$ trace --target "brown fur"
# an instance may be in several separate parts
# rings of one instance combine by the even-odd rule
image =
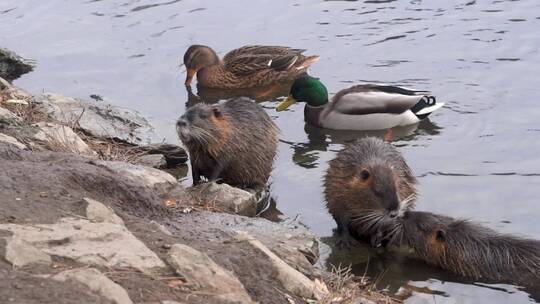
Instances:
[[[343,238],[338,241],[342,245],[347,245],[349,234],[362,238],[369,237],[371,233],[362,224],[362,219],[370,213],[376,210],[390,214],[397,215],[402,208],[409,208],[412,204],[403,207],[400,203],[406,200],[412,201],[416,194],[415,189],[416,180],[401,155],[392,145],[376,138],[363,138],[347,146],[331,161],[325,177],[325,196],[328,209],[336,221],[338,234]]]
[[[244,187],[257,187],[265,185],[270,175],[277,148],[277,139],[278,129],[266,112],[257,104],[246,98],[235,98],[219,104],[210,105],[201,103],[189,108],[186,112],[177,122],[177,130],[180,138],[189,152],[193,175],[194,185],[198,182],[201,176],[211,179],[216,179],[235,186]]]
[[[465,220],[458,220],[448,217],[426,212],[409,211],[401,218],[391,219],[387,217],[379,222],[385,222],[382,229],[388,231],[393,231],[394,235],[387,234],[385,238],[392,239],[391,245],[406,245],[413,249],[417,256],[428,263],[442,268],[463,276],[479,279],[520,284],[526,286],[538,286],[538,280],[540,276],[540,241],[521,238],[510,235],[501,234],[493,230]]]

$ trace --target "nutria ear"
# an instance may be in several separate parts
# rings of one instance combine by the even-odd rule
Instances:
[[[215,107],[213,107],[212,112],[213,110],[213,115],[216,117],[221,117],[222,114],[220,109]]]
[[[435,234],[436,239],[441,242],[444,242],[446,239],[446,234],[444,230],[438,229]]]

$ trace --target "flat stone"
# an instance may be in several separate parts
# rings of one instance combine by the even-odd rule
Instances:
[[[191,247],[181,244],[174,244],[168,253],[168,261],[178,274],[184,277],[189,283],[194,284],[199,288],[220,299],[230,301],[234,303],[253,303],[241,282],[229,271],[216,264],[212,259],[205,254]]]
[[[152,229],[153,228],[154,231],[158,231],[163,233],[169,236],[170,236],[174,235],[163,225],[153,220],[149,222]]]
[[[20,117],[19,117],[9,110],[2,107],[0,107],[0,119],[11,119],[19,121],[21,120]]]
[[[124,225],[123,220],[117,215],[114,212],[111,208],[97,201],[90,198],[82,198],[87,203],[86,212],[88,218],[97,222],[106,222],[120,225]]]
[[[181,147],[177,145],[169,144],[154,144],[143,147],[149,154],[162,154],[166,159],[168,167],[173,167],[179,164],[184,163],[188,160],[188,156],[186,151]]]
[[[96,102],[71,98],[59,94],[45,93],[34,98],[35,102],[40,104],[44,111],[50,115],[55,119],[67,125],[77,125],[77,127],[97,137],[119,139],[132,144],[141,145],[146,145],[158,140],[153,128],[147,120],[136,111],[115,106],[103,101]]]
[[[166,267],[159,257],[122,225],[105,222],[97,223],[82,218],[62,218],[59,222],[52,224],[34,224],[30,225],[16,224],[0,224],[0,230],[6,230],[12,232],[14,238],[23,239],[47,254],[71,259],[86,264],[113,267],[131,267],[150,274],[160,271]]]
[[[10,83],[6,80],[1,77],[0,78],[0,101],[5,100],[13,99],[18,100],[27,100],[31,98],[32,96],[31,94],[17,87]]]
[[[124,162],[116,161],[97,161],[96,163],[118,174],[120,174],[135,181],[142,183],[152,188],[161,187],[171,187],[177,183],[177,180],[173,176],[166,172],[156,169],[143,166],[135,165]]]
[[[269,258],[269,262],[274,266],[278,273],[277,278],[285,289],[299,297],[320,300],[329,292],[313,281],[312,281],[297,270],[290,266],[275,254],[262,243],[246,232],[239,231],[235,237],[236,241],[246,242],[253,246],[264,254]]]
[[[22,267],[31,264],[44,264],[48,265],[51,263],[51,259],[49,255],[40,250],[28,243],[21,239],[17,238],[5,238],[6,242],[5,259],[15,267]]]
[[[35,61],[23,58],[14,52],[4,48],[0,48],[0,77],[10,80],[13,80],[19,77],[23,74],[27,73],[33,70],[35,63]]]
[[[136,164],[140,165],[154,168],[159,169],[167,167],[167,162],[165,156],[161,154],[150,154],[146,155],[143,155],[137,158],[135,161]]]
[[[15,138],[8,135],[6,135],[2,133],[0,133],[0,142],[4,142],[13,145],[22,150],[27,149],[26,145],[25,145],[21,143],[16,139]]]
[[[69,152],[89,156],[94,156],[95,152],[69,127],[53,123],[41,122],[33,125],[40,130],[33,136],[38,140],[48,143],[50,147],[59,152]]]
[[[211,202],[213,206],[223,210],[229,211],[237,214],[251,217],[256,215],[257,209],[257,204],[256,195],[247,191],[233,187],[227,184],[219,184],[212,182],[210,183],[203,183],[189,189],[190,194],[194,197],[195,200],[205,203]]]
[[[131,304],[133,303],[125,289],[108,278],[96,269],[90,268],[80,268],[78,269],[68,270],[51,277],[54,280],[64,282],[67,280],[73,280],[87,286],[89,289],[98,294],[112,303],[119,304]]]

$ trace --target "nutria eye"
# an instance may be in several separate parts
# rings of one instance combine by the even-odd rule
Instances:
[[[445,236],[445,232],[442,230],[437,230],[436,235],[436,239],[441,242],[444,242],[446,238]]]
[[[361,179],[365,181],[366,180],[370,177],[370,172],[367,170],[365,169],[360,172],[360,177],[363,178]]]

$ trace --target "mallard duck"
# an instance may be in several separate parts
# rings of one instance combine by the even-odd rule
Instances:
[[[293,83],[288,97],[276,107],[276,111],[283,111],[296,102],[306,102],[304,113],[306,122],[313,125],[323,128],[339,130],[378,130],[414,124],[419,122],[430,114],[444,105],[444,103],[437,103],[435,97],[429,95],[428,91],[418,91],[396,86],[368,84],[364,85],[358,85],[339,91],[329,103],[327,88],[316,78],[306,75],[299,78]]]
[[[270,46],[254,45],[246,46],[230,51],[220,60],[214,50],[207,46],[199,45],[192,45],[187,50],[184,56],[184,63],[187,69],[186,85],[190,85],[193,77],[196,73],[199,85],[212,88],[228,89],[249,88],[269,85],[269,84],[287,81],[292,81],[307,70],[309,66],[318,60],[319,56],[305,56],[301,54],[306,50],[280,46]]]

